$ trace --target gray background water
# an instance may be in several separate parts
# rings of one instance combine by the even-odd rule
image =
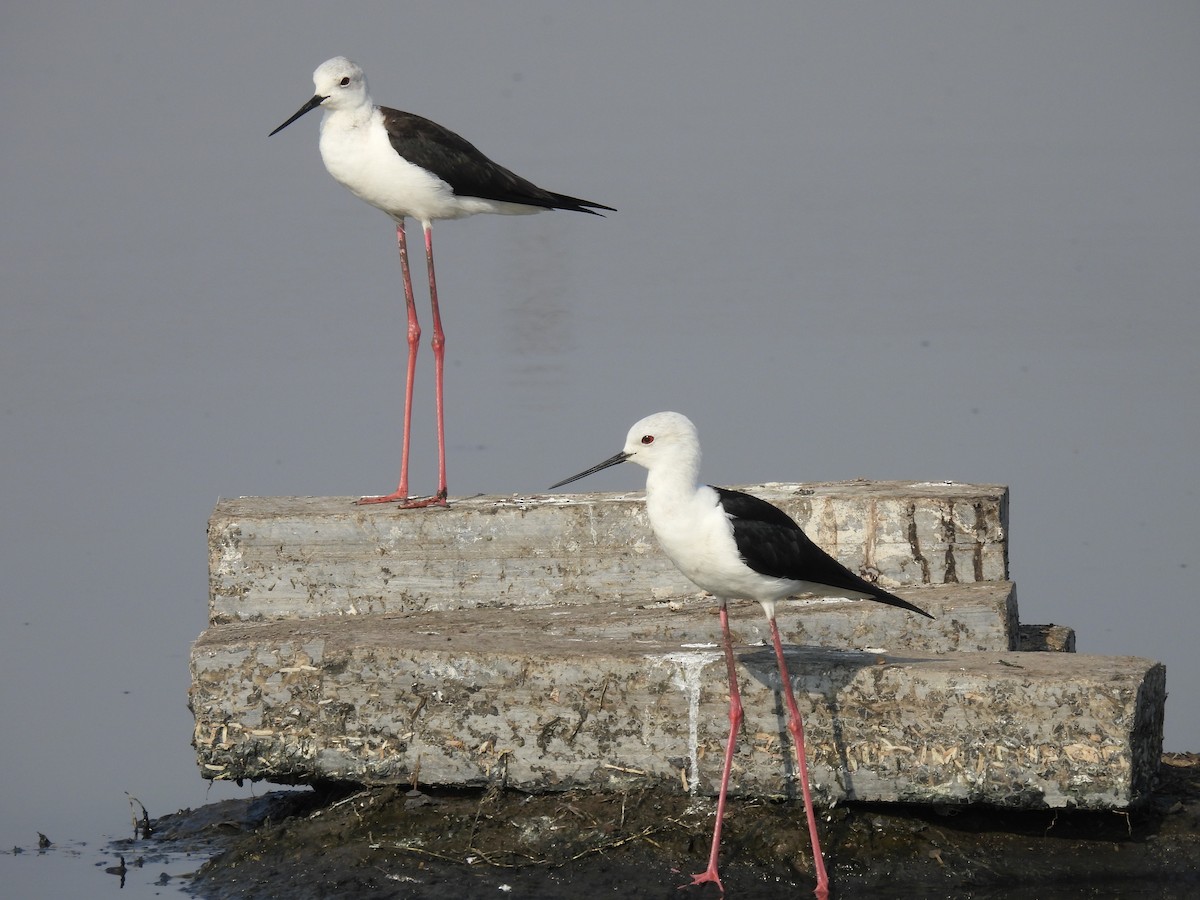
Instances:
[[[388,220],[338,187],[321,168],[316,113],[268,140],[266,135],[312,94],[311,69],[340,52],[365,66],[377,101],[434,117],[539,184],[618,207],[607,220],[563,213],[440,224],[435,230],[448,345],[447,418],[451,493],[531,493],[616,451],[635,418],[666,407],[686,412],[700,425],[709,482],[867,478],[1001,482],[1012,486],[1011,564],[1025,621],[1074,625],[1082,652],[1152,656],[1169,665],[1167,749],[1200,750],[1195,584],[1200,310],[1200,4],[1018,3],[506,3],[21,4],[0,13],[0,262],[4,297],[0,306],[0,759],[0,847],[123,832],[127,789],[157,814],[212,798],[191,759],[186,654],[205,623],[205,520],[220,495],[377,493],[395,487],[404,350],[399,270]],[[413,488],[435,486],[431,361],[425,347],[417,387]],[[580,487],[633,489],[641,475],[619,468]],[[28,862],[0,855],[0,876],[19,886]]]

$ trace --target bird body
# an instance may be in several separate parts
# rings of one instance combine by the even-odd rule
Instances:
[[[687,578],[719,599],[724,652],[730,693],[729,728],[708,868],[693,877],[693,884],[715,882],[723,893],[718,867],[722,823],[737,737],[743,716],[726,601],[749,598],[760,602],[768,619],[788,713],[788,729],[792,735],[813,853],[817,898],[827,900],[829,889],[809,783],[802,720],[798,709],[775,616],[777,601],[796,594],[871,600],[933,618],[923,610],[853,574],[811,541],[788,515],[771,504],[744,492],[698,484],[701,454],[697,429],[687,417],[675,412],[660,412],[642,419],[629,430],[623,450],[598,465],[553,485],[554,489],[616,464],[631,460],[647,469],[646,507],[651,526],[665,554]]]
[[[317,106],[323,109],[319,147],[324,164],[331,176],[356,196],[386,213],[395,221],[408,318],[407,341],[409,346],[400,481],[395,493],[359,499],[361,504],[400,500],[405,507],[447,505],[443,393],[445,338],[440,319],[433,259],[431,228],[434,220],[459,218],[482,213],[522,215],[558,208],[597,215],[611,207],[542,189],[494,162],[459,135],[424,117],[373,104],[362,67],[340,55],[323,63],[313,72],[315,95],[271,134],[278,132]],[[408,459],[415,360],[421,334],[412,287],[405,230],[405,218],[420,220],[424,231],[427,269],[431,299],[440,485],[433,497],[411,501],[408,494]]]
[[[328,110],[322,118],[319,147],[323,163],[331,176],[356,196],[398,220],[408,217],[424,222],[470,215],[463,202],[457,198],[449,184],[429,170],[411,162],[395,151],[389,140],[382,109],[368,103],[368,109]],[[477,212],[492,211],[482,206]]]
[[[710,486],[693,484],[684,490],[682,484],[665,489],[663,484],[651,485],[656,479],[648,478],[646,495],[647,513],[654,533],[665,554],[684,575],[703,590],[728,599],[754,599],[772,607],[777,599],[796,593],[803,583],[795,580],[762,574],[749,567],[739,549],[735,535],[735,521],[724,508],[720,491]]]
[[[551,208],[549,196],[542,203],[539,189],[500,167],[477,166],[480,170],[472,180],[463,159],[483,159],[478,150],[452,132],[421,116],[369,104],[365,121],[362,109],[327,111],[323,117],[319,146],[324,164],[332,177],[360,198],[398,220],[407,217],[426,223],[442,219],[455,219],[481,213],[513,215],[533,214]],[[527,193],[521,193],[521,185],[528,185]]]

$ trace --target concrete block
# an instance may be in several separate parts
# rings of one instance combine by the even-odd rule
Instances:
[[[1066,626],[1052,625],[1032,625],[1020,624],[1018,634],[1017,650],[1026,651],[1076,652],[1076,637],[1074,629]]]
[[[685,596],[695,590],[661,553],[647,523],[641,492],[635,493],[456,498],[449,510],[402,511],[393,505],[353,506],[350,498],[245,498],[219,501],[209,523],[210,577],[210,620],[214,623],[333,615],[369,615],[482,607],[608,603]],[[1001,485],[856,481],[840,483],[751,485],[744,488],[786,509],[815,541],[849,567],[896,591],[912,586],[1003,581],[1007,578],[1007,490]]]
[[[547,608],[466,608],[454,611],[219,624],[210,628],[193,647],[191,705],[196,720],[195,745],[206,778],[265,779],[283,783],[322,780],[474,785],[498,783],[527,791],[626,788],[658,780],[710,795],[715,791],[727,725],[727,690],[715,616],[700,604],[629,611],[597,604]],[[792,645],[787,650],[805,723],[814,790],[822,803],[850,800],[956,803],[979,802],[1008,807],[1123,808],[1148,792],[1161,749],[1165,667],[1141,658],[1006,652],[938,653],[881,647],[842,651]],[[740,795],[790,795],[792,768],[773,653],[767,646],[738,647],[740,683],[747,716],[731,788]],[[743,638],[761,612],[739,608],[735,627]],[[881,617],[904,614],[880,608]]]

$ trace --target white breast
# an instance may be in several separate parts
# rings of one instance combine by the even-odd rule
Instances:
[[[376,108],[367,120],[356,122],[347,114],[331,111],[322,121],[320,144],[321,157],[330,175],[357,196],[395,218],[410,217],[424,221],[470,214],[461,210],[450,187],[439,178],[402,158],[391,146],[379,112]]]
[[[796,582],[762,575],[749,568],[742,560],[733,537],[732,525],[717,501],[717,494],[707,486],[680,496],[669,492],[648,492],[647,509],[653,529],[665,553],[686,577],[703,589],[721,597],[732,599],[772,600],[794,593]]]

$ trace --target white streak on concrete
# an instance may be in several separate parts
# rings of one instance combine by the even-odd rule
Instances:
[[[694,793],[699,780],[698,737],[698,724],[700,695],[704,680],[704,671],[709,664],[722,658],[721,653],[692,651],[648,656],[649,661],[655,666],[669,665],[674,668],[673,683],[686,694],[688,701],[688,755],[690,766],[689,790]]]

